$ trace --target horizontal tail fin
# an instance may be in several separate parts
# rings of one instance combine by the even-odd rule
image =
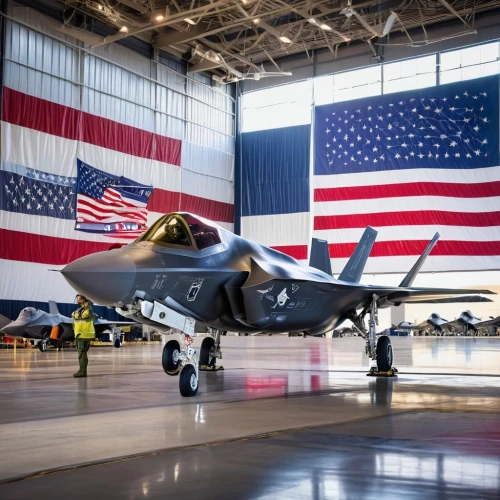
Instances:
[[[368,258],[378,233],[373,227],[368,226],[365,230],[359,242],[349,260],[339,276],[339,280],[351,283],[359,283]]]
[[[312,238],[311,252],[309,265],[324,272],[332,277],[332,272],[328,244],[327,240],[321,240],[316,238]]]
[[[426,248],[412,268],[402,281],[399,286],[402,287],[410,287],[412,284],[419,271],[423,265],[427,257],[437,242],[440,236],[437,232],[429,243]]]

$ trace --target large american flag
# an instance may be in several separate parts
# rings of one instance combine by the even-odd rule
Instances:
[[[371,255],[370,272],[403,272],[423,249],[436,230],[442,235],[429,260],[427,270],[437,271],[472,269],[492,269],[500,267],[500,178],[499,139],[499,76],[494,76],[465,82],[317,107],[315,111],[314,212],[314,235],[328,240],[335,270],[340,270],[366,226],[371,225],[380,232]]]
[[[78,174],[77,192],[76,223],[75,229],[88,232],[102,233],[108,235],[129,238],[135,238],[147,229],[147,203],[153,191],[153,187],[143,185],[124,177],[118,177],[99,170],[78,160],[77,170]]]

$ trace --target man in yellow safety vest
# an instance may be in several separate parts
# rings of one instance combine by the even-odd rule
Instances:
[[[90,347],[90,343],[95,337],[94,319],[95,317],[91,307],[91,303],[87,298],[82,295],[77,295],[76,300],[80,307],[71,314],[74,322],[74,331],[79,363],[79,370],[72,376],[77,377],[86,377],[88,361],[87,353]]]

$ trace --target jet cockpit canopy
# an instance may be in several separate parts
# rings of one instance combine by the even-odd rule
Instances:
[[[201,250],[221,243],[220,235],[217,229],[208,225],[203,221],[190,214],[184,213],[171,213],[162,217],[152,225],[153,226],[135,241],[142,242],[150,241],[160,246],[167,247],[195,250]]]

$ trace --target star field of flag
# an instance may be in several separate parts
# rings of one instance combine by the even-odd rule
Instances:
[[[317,107],[315,115],[315,175],[321,175],[415,168],[451,168],[460,169],[479,168],[499,165],[498,139],[499,135],[499,77],[495,76],[424,89],[374,97]]]
[[[75,219],[75,212],[76,190],[75,191],[76,178],[58,176],[32,169],[26,169],[26,176],[18,173],[5,170],[0,171],[0,183],[3,187],[0,197],[0,209],[15,212],[34,215],[53,217],[63,219]]]

